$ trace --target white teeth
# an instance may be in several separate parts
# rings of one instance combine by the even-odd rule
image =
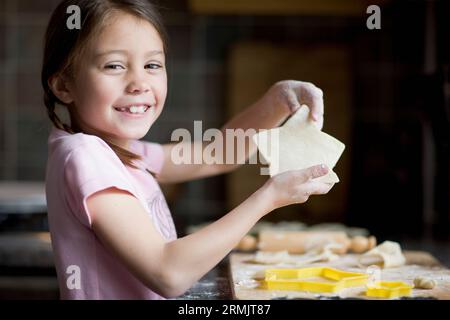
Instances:
[[[144,113],[146,110],[146,106],[131,106],[129,109],[131,113]]]
[[[126,107],[121,107],[115,108],[119,111],[123,112],[127,112],[127,111],[134,114],[142,114],[146,112],[150,107],[151,110],[151,107],[146,105],[142,105],[138,106],[136,105],[132,105],[134,106]]]

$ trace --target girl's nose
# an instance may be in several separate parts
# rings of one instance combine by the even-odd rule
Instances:
[[[150,91],[151,87],[149,83],[141,76],[135,75],[129,82],[126,88],[127,93],[136,94],[144,93]]]

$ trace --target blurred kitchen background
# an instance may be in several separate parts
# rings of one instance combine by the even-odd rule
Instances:
[[[324,131],[345,142],[346,149],[335,170],[341,180],[326,197],[313,197],[304,205],[286,207],[267,216],[266,221],[300,221],[307,224],[336,223],[365,228],[380,239],[398,240],[403,248],[428,250],[444,263],[450,265],[449,155],[450,73],[450,1],[392,0],[226,0],[171,0],[155,2],[160,6],[170,37],[168,61],[169,93],[164,112],[144,140],[167,143],[174,128],[186,128],[193,132],[193,120],[203,120],[203,130],[220,127],[232,116],[253,102],[278,80],[293,79],[313,82],[324,91],[325,111]],[[49,244],[44,188],[47,142],[50,126],[42,99],[40,76],[43,37],[48,19],[58,0],[0,0],[0,298],[58,298],[56,281]],[[172,186],[163,186],[180,236],[184,235],[189,227],[217,219],[237,205],[264,183],[257,165],[248,165],[231,174]],[[368,30],[366,7],[377,3],[381,9],[381,30]]]

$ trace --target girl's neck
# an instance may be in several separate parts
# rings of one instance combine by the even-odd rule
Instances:
[[[81,132],[83,133],[97,136],[103,139],[107,138],[109,142],[113,143],[113,144],[122,148],[126,150],[130,151],[129,146],[130,148],[130,141],[125,139],[116,139],[115,137],[109,136],[106,137],[105,135],[101,133],[96,130],[92,130],[88,128],[82,128],[78,125],[76,121],[71,121],[71,126],[72,130],[76,133]]]

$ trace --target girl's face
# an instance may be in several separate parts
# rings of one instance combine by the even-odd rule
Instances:
[[[111,136],[112,141],[122,147],[127,148],[129,139],[139,139],[144,137],[163,109],[167,91],[167,79],[164,50],[162,41],[157,31],[149,22],[125,13],[115,13],[108,21],[97,38],[93,39],[86,50],[75,71],[75,77],[67,86],[74,104],[69,109],[77,124],[84,133],[94,133],[97,129]]]

